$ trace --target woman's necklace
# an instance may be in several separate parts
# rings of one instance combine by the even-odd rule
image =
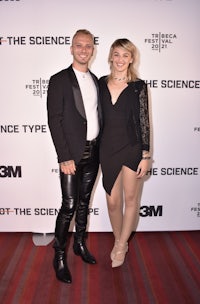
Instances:
[[[120,78],[116,77],[113,77],[113,79],[119,81],[123,81],[127,79],[127,77],[125,76]]]

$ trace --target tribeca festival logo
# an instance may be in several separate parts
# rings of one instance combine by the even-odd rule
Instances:
[[[31,92],[33,96],[42,98],[44,95],[46,96],[48,88],[49,80],[44,79],[40,78],[38,79],[33,79],[31,82],[31,83],[25,85],[25,89],[30,91]]]
[[[200,126],[194,126],[194,131],[196,134],[200,134]]]
[[[190,210],[191,212],[195,213],[197,217],[200,217],[200,203],[198,202],[197,201],[196,205],[192,206]]]
[[[177,39],[177,35],[174,33],[165,33],[160,32],[156,33],[152,33],[150,37],[144,39],[144,41],[145,43],[150,45],[152,50],[155,51],[162,52],[160,51],[165,50],[173,44],[175,39]]]

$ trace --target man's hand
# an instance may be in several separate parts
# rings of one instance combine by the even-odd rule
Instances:
[[[70,174],[74,175],[76,170],[76,168],[74,160],[68,160],[70,161],[65,161],[60,163],[60,168],[62,173],[63,172],[64,174],[68,174],[72,175]]]

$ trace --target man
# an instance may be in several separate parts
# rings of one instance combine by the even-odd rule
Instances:
[[[73,37],[70,49],[73,57],[73,63],[67,68],[50,77],[47,100],[48,122],[52,138],[57,154],[60,167],[60,176],[62,196],[62,205],[56,220],[54,249],[55,247],[54,267],[57,279],[67,283],[72,283],[72,278],[66,260],[66,244],[69,227],[75,212],[75,229],[73,249],[75,254],[80,256],[84,262],[91,264],[95,264],[96,260],[90,253],[86,246],[85,237],[87,225],[88,209],[91,194],[99,168],[98,141],[101,119],[100,106],[98,96],[98,88],[97,79],[95,75],[89,71],[88,66],[94,51],[94,37],[88,30],[78,30]]]

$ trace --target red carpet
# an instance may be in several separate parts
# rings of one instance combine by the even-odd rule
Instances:
[[[32,241],[32,233],[0,233],[0,303],[9,304],[122,304],[200,304],[200,232],[196,231],[189,232],[138,232],[131,240],[129,244],[129,251],[122,267],[111,269],[110,254],[113,243],[113,237],[111,233],[89,233],[87,245],[98,261],[98,265],[88,265],[82,262],[81,258],[74,255],[72,251],[72,237],[70,241],[68,262],[72,275],[73,283],[70,285],[57,281],[52,266],[53,252],[52,243],[46,246],[35,246]]]

